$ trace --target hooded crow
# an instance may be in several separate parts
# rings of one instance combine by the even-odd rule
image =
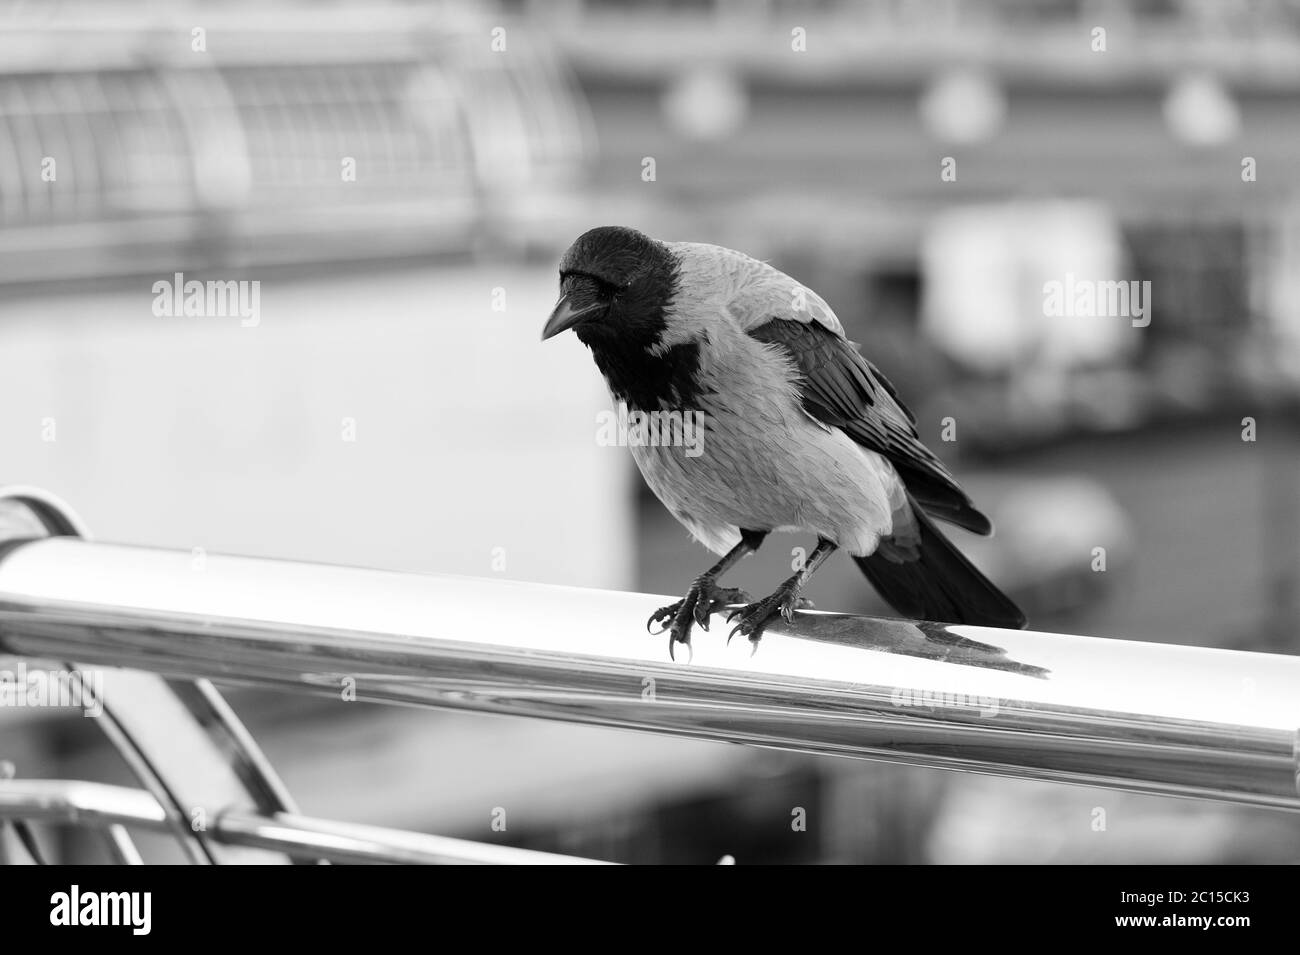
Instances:
[[[777,615],[789,621],[804,602],[799,591],[831,552],[844,548],[894,610],[913,619],[1014,628],[1025,626],[1025,615],[938,531],[932,517],[987,536],[993,529],[940,460],[920,442],[914,419],[887,378],[846,339],[839,319],[819,296],[775,268],[733,250],[708,244],[658,241],[630,228],[607,226],[586,231],[565,253],[560,264],[560,298],[542,333],[543,341],[571,329],[589,349],[614,398],[630,411],[666,423],[656,440],[628,441],[644,480],[670,512],[721,560],[695,579],[683,600],[657,611],[647,624],[668,631],[670,655],[678,642],[689,645],[693,623],[707,630],[713,613],[738,603],[726,619],[755,644]],[[772,530],[815,533],[818,543],[800,570],[762,601],[716,583],[722,574],[755,550]],[[699,424],[695,454],[685,454],[677,427],[686,419]]]

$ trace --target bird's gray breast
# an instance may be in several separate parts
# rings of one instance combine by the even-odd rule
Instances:
[[[879,457],[864,451],[839,431],[816,424],[803,411],[787,364],[753,339],[704,353],[701,385],[694,405],[681,409],[681,430],[660,428],[661,441],[628,442],[648,486],[682,524],[713,550],[725,550],[737,541],[739,528],[759,530],[804,529],[859,547],[873,547],[876,535],[890,526],[887,483],[892,473]]]
[[[701,367],[702,379],[691,404],[680,409],[681,429],[659,429],[670,440],[629,442],[634,457],[649,487],[671,512],[708,547],[724,550],[738,539],[738,528],[768,529],[797,523],[800,511],[801,485],[787,446],[795,419],[803,417],[791,397],[781,369],[756,347],[741,355],[736,347],[706,350]]]

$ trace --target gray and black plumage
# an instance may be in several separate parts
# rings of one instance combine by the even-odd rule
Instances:
[[[778,613],[789,620],[802,601],[798,592],[819,564],[837,547],[846,550],[893,609],[910,618],[1014,628],[1025,626],[1024,614],[941,534],[930,518],[937,518],[982,535],[991,533],[992,525],[918,436],[915,420],[887,379],[846,339],[839,321],[823,299],[782,272],[739,252],[707,244],[657,241],[633,229],[609,226],[589,230],[575,241],[560,261],[561,298],[543,332],[544,340],[571,328],[589,349],[614,398],[636,411],[693,411],[700,415],[702,454],[694,458],[671,446],[631,446],[634,457],[649,487],[691,534],[723,558],[694,582],[686,597],[650,618],[670,633],[669,647],[689,641],[693,622],[707,629],[711,614],[733,603],[747,603],[728,617],[755,643]],[[750,602],[745,594],[718,586],[717,579],[776,530],[816,533],[819,543],[802,569],[765,600]]]

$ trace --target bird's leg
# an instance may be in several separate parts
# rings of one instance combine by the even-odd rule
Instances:
[[[669,656],[675,660],[675,643],[690,645],[690,632],[693,624],[698,623],[704,630],[708,631],[710,617],[713,613],[731,604],[747,602],[752,598],[740,589],[719,587],[715,580],[742,559],[758,549],[768,532],[741,530],[741,541],[713,566],[696,578],[683,600],[659,609],[647,621],[647,628],[652,633],[669,632]],[[661,629],[655,630],[651,628],[657,625]]]
[[[731,612],[726,621],[739,620],[728,636],[728,641],[738,632],[747,636],[755,649],[765,629],[778,614],[788,622],[793,620],[794,611],[810,604],[800,597],[800,591],[820,565],[836,548],[836,544],[821,537],[816,547],[799,572],[789,578],[772,595]]]

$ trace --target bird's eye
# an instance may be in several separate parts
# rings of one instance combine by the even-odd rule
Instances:
[[[624,289],[607,280],[587,273],[575,272],[561,275],[561,291],[572,293],[574,292],[607,304],[618,298]]]

